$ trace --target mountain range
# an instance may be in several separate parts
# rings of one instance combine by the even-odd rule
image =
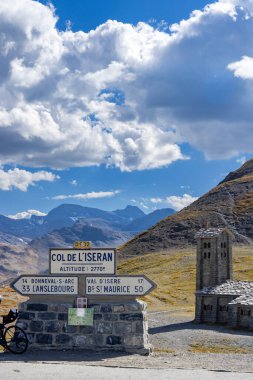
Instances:
[[[145,215],[138,207],[132,206],[128,206],[123,210],[117,210],[113,212],[109,212],[94,208],[79,206],[81,205],[69,204],[63,204],[53,209],[45,216],[40,216],[32,215],[30,219],[15,219],[0,215],[0,232],[9,234],[20,238],[33,239],[60,228],[73,226],[76,221],[80,219],[84,219],[88,221],[97,220],[95,221],[105,223],[115,228],[123,229],[122,227],[138,217],[142,217]]]
[[[163,250],[172,247],[178,247],[195,244],[195,234],[200,228],[215,227],[226,227],[231,230],[234,235],[235,242],[246,244],[253,244],[253,159],[248,161],[237,170],[228,174],[218,185],[190,205],[179,212],[169,216],[146,231],[136,236],[122,247],[121,252],[122,256],[128,256]]]
[[[48,251],[50,247],[72,247],[74,242],[80,240],[87,240],[91,241],[93,246],[98,247],[105,246],[117,247],[130,239],[138,233],[150,227],[166,216],[172,214],[175,210],[169,209],[156,210],[146,215],[142,210],[135,206],[128,205],[126,208],[109,212],[95,208],[85,207],[73,204],[64,204],[52,209],[46,216],[38,216],[34,215],[29,219],[15,219],[0,215],[0,256],[1,260],[0,271],[0,277],[5,278],[12,274],[23,272],[23,263],[27,269],[27,262],[31,261],[31,267],[36,267],[45,270],[48,266]],[[18,258],[22,258],[22,252],[26,259],[21,261],[17,266]]]
[[[89,207],[85,207],[73,204],[63,204],[51,210],[46,216],[40,216],[32,215],[30,219],[14,219],[0,214],[0,242],[9,242],[13,244],[17,244],[26,243],[31,240],[42,236],[53,231],[63,228],[70,228],[74,226],[76,222],[81,220],[87,224],[95,226],[98,228],[107,228],[119,231],[127,231],[138,232],[150,227],[166,215],[170,215],[175,210],[167,209],[157,210],[149,214],[145,214],[142,210],[135,206],[128,206],[122,210],[116,210],[111,212]]]
[[[109,212],[93,208],[64,204],[52,210],[45,216],[35,216],[28,220],[12,220],[0,215],[0,255],[2,259],[0,269],[0,275],[6,276],[10,274],[12,269],[18,270],[11,265],[12,260],[17,264],[17,258],[22,258],[22,248],[27,261],[21,262],[19,268],[22,272],[23,264],[29,262],[28,256],[36,267],[42,269],[47,268],[48,248],[72,246],[75,240],[91,240],[94,246],[111,246],[120,247],[120,254],[125,257],[160,251],[173,247],[184,247],[195,243],[195,234],[200,228],[217,227],[226,227],[231,230],[237,243],[248,244],[253,244],[253,158],[237,170],[228,174],[220,183],[189,206],[176,213],[170,209],[157,210],[147,215],[142,212],[138,207],[128,206],[124,209]],[[10,245],[12,237],[14,242]]]

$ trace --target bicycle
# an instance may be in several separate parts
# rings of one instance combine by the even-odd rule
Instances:
[[[5,326],[15,321],[18,317],[18,311],[15,309],[11,309],[7,315],[2,317],[3,321],[0,324],[0,345],[5,349],[15,354],[20,354],[24,353],[27,349],[29,341],[27,336],[23,329],[15,325]]]

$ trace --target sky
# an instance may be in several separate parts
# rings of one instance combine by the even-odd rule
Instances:
[[[147,214],[155,209],[168,207],[180,210],[211,189],[231,171],[235,170],[252,157],[253,145],[253,32],[253,0],[188,1],[182,0],[106,0],[72,0],[35,1],[31,0],[0,0],[0,214],[18,218],[33,214],[44,214],[63,203],[72,203],[109,210],[124,208],[128,204],[138,206]]]

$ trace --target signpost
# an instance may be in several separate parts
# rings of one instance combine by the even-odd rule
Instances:
[[[111,248],[99,248],[77,249],[70,248],[68,249],[50,249],[49,256],[49,270],[51,274],[74,274],[78,275],[93,274],[116,274],[116,250]]]
[[[147,294],[153,290],[156,286],[156,284],[144,275],[137,275],[129,276],[114,276],[86,277],[86,295],[97,295],[116,296],[118,295],[123,296],[143,296]]]
[[[71,295],[78,295],[78,277],[68,276],[70,277],[62,276],[50,276],[28,275],[24,275],[17,278],[11,285],[16,291],[22,295],[64,295],[62,296]]]
[[[146,304],[137,300],[138,296],[144,296],[155,288],[156,284],[144,275],[116,275],[116,248],[90,248],[89,242],[81,241],[75,243],[75,248],[52,248],[49,252],[49,275],[21,275],[11,284],[12,288],[22,295],[28,296],[29,300],[23,303],[22,310],[29,313],[20,314],[19,322],[24,320],[26,327],[26,332],[34,337],[32,344],[39,348],[43,346],[62,349],[80,346],[84,348],[95,349],[99,348],[103,349],[120,348],[141,353],[150,353],[150,347],[148,343],[148,332],[146,320]],[[84,326],[77,329],[70,326]],[[39,311],[31,314],[30,310]],[[138,318],[138,329],[136,322]]]

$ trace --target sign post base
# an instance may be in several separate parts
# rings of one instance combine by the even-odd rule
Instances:
[[[122,351],[147,355],[151,353],[152,349],[148,339],[148,328],[146,312],[146,303],[139,300],[133,300],[129,302],[122,302],[122,297],[119,302],[96,302],[92,304],[88,304],[88,308],[93,308],[93,326],[87,325],[70,325],[68,322],[68,310],[74,307],[73,302],[63,302],[55,303],[42,301],[41,303],[32,299],[20,305],[20,315],[17,324],[25,330],[30,340],[30,350],[41,349],[51,350],[52,349],[62,350],[71,349],[82,350],[87,349],[95,351],[107,350],[114,351]]]

